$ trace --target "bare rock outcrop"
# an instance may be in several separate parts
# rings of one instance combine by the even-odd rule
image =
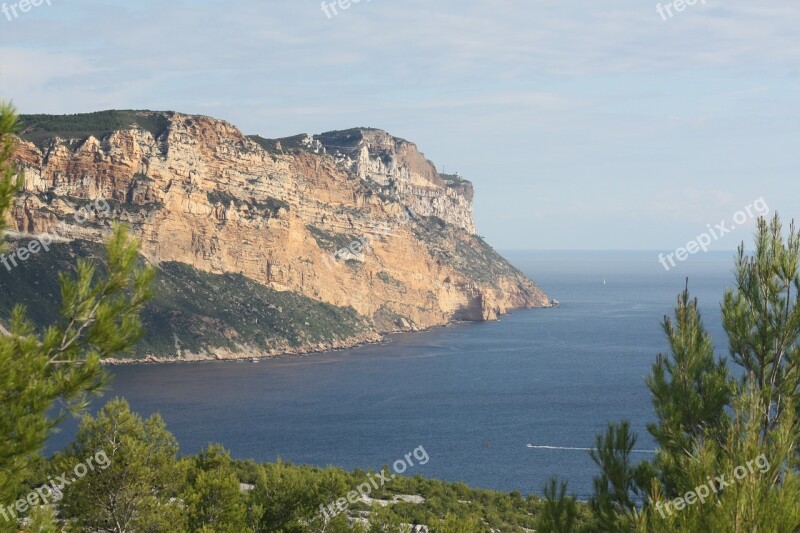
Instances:
[[[473,185],[459,176],[442,176],[414,145],[380,130],[359,129],[273,140],[245,136],[234,126],[213,118],[172,113],[136,112],[108,112],[121,127],[105,128],[100,114],[67,117],[74,122],[95,120],[83,130],[57,131],[46,116],[23,117],[25,126],[16,156],[25,174],[25,188],[12,213],[12,226],[21,233],[43,233],[62,223],[60,233],[67,238],[100,241],[114,219],[127,222],[142,241],[142,253],[151,263],[178,262],[207,273],[237,273],[278,291],[289,291],[339,307],[350,307],[373,324],[375,333],[428,328],[459,320],[493,320],[512,309],[549,306],[549,300],[535,284],[493,251],[476,233],[472,215]],[[77,222],[74,215],[79,209],[96,204],[97,198],[108,201],[108,214],[90,208],[88,220]]]

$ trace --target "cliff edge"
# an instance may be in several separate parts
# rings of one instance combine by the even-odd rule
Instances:
[[[414,144],[377,129],[363,128],[278,139],[247,136],[226,121],[171,112],[107,111],[80,115],[25,115],[17,157],[25,176],[25,187],[11,214],[18,239],[49,232],[60,236],[57,253],[42,254],[13,269],[0,268],[6,298],[0,298],[2,318],[8,317],[5,302],[34,292],[57,260],[63,267],[71,257],[93,253],[114,220],[127,222],[141,241],[143,259],[158,267],[161,293],[144,317],[152,332],[137,357],[181,358],[246,357],[318,350],[375,340],[384,333],[423,329],[459,321],[491,321],[513,309],[549,306],[549,299],[539,288],[476,235],[472,215],[473,185],[458,175],[442,175]],[[221,312],[221,307],[237,309],[234,317]],[[235,287],[249,288],[234,298]],[[261,318],[261,328],[248,320]]]

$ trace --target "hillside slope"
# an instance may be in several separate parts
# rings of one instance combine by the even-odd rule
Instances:
[[[25,188],[12,213],[12,227],[24,236],[56,231],[63,239],[99,242],[114,220],[126,221],[141,240],[143,259],[159,267],[162,282],[194,291],[199,308],[181,307],[179,315],[157,312],[160,336],[201,323],[191,343],[150,342],[151,353],[158,356],[205,357],[264,355],[374,340],[378,334],[427,328],[461,320],[493,320],[515,308],[546,307],[550,302],[540,289],[477,236],[472,218],[473,185],[459,176],[441,175],[414,144],[379,130],[365,128],[280,139],[246,136],[228,123],[208,117],[144,111],[111,111],[80,115],[60,116],[26,115],[17,157],[25,173]],[[319,304],[339,318],[346,317],[339,333],[313,334],[325,321],[313,312],[293,326],[308,330],[290,334],[276,330],[257,335],[245,334],[242,321],[220,311],[239,304],[251,293],[254,307],[281,297],[287,300],[283,311],[297,317]],[[58,257],[52,251],[16,269],[52,268]],[[0,284],[8,286],[11,273],[0,267]],[[247,289],[234,297],[234,287]]]

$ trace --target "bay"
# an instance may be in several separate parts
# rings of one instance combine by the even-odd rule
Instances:
[[[639,437],[640,457],[647,458],[654,445],[645,428],[654,415],[644,379],[658,353],[667,350],[660,323],[671,312],[688,276],[692,295],[697,296],[720,355],[725,355],[726,344],[720,324],[719,305],[725,287],[731,285],[733,252],[715,252],[694,256],[667,272],[657,260],[658,252],[607,252],[517,251],[504,254],[561,304],[558,308],[520,311],[492,323],[461,324],[420,333],[391,336],[390,343],[302,357],[284,357],[258,362],[220,362],[113,367],[113,388],[91,407],[94,411],[112,396],[124,396],[142,416],[160,412],[186,454],[197,452],[210,442],[223,443],[235,457],[273,462],[278,457],[297,463],[378,469],[423,445],[431,460],[405,472],[492,489],[538,494],[550,475],[568,480],[570,490],[583,500],[589,497],[596,469],[586,450],[609,421],[630,420]],[[72,420],[49,442],[49,450],[59,449],[75,435]]]

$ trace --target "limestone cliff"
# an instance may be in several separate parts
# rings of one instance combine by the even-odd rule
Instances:
[[[126,111],[67,116],[25,116],[17,158],[25,173],[25,188],[13,211],[12,227],[25,234],[45,233],[64,221],[58,232],[68,239],[98,242],[114,220],[126,221],[141,239],[143,256],[154,265],[185,265],[210,276],[235,275],[278,293],[287,292],[340,309],[352,308],[372,334],[440,326],[456,320],[492,320],[514,308],[545,307],[550,302],[537,286],[493,251],[476,233],[472,217],[473,185],[459,176],[442,176],[413,144],[375,129],[357,129],[281,139],[244,136],[235,126],[213,118],[172,113]],[[261,354],[263,350],[247,342],[240,346],[243,355]],[[76,210],[91,204],[88,220],[74,217]],[[106,199],[109,210],[100,213],[96,199]],[[212,307],[213,295],[202,295]]]

